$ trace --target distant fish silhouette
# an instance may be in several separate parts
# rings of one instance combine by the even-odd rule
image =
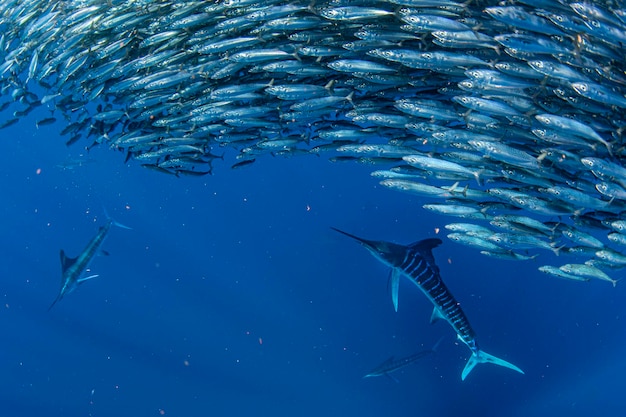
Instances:
[[[392,379],[396,382],[399,382],[390,373],[405,367],[426,356],[435,353],[438,346],[443,339],[443,337],[438,340],[438,341],[431,349],[418,352],[406,357],[395,360],[395,356],[392,356],[365,375],[363,378],[381,376],[386,376]]]
[[[57,297],[49,307],[48,311],[67,294],[76,289],[78,285],[90,279],[98,277],[98,275],[91,275],[81,278],[81,276],[88,266],[91,261],[98,251],[106,237],[112,225],[128,229],[131,229],[110,219],[109,219],[105,225],[99,228],[98,232],[90,241],[82,252],[75,258],[68,258],[63,250],[60,251],[60,257],[62,269],[61,288]]]
[[[444,283],[440,276],[439,269],[432,254],[432,249],[443,243],[440,239],[432,238],[419,241],[406,246],[384,241],[375,241],[363,239],[333,227],[332,229],[356,240],[379,260],[392,268],[391,278],[392,300],[397,311],[399,279],[403,275],[420,288],[427,297],[434,305],[434,309],[431,320],[444,319],[451,325],[457,334],[458,338],[466,344],[472,353],[462,373],[462,380],[464,380],[477,363],[491,363],[511,369],[523,374],[521,369],[510,363],[480,350],[475,339],[475,334],[465,314]]]

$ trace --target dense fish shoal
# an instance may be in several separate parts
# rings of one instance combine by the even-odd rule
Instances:
[[[435,199],[423,208],[463,219],[453,226],[452,240],[477,248],[486,255],[513,260],[533,259],[543,251],[584,256],[586,263],[564,262],[560,268],[540,268],[557,277],[583,282],[593,278],[617,282],[606,273],[626,265],[624,215],[626,195],[625,150],[622,141],[626,103],[626,8],[618,1],[575,2],[554,0],[496,2],[439,0],[229,1],[80,1],[6,0],[0,6],[0,108],[7,115],[0,128],[13,124],[40,106],[53,114],[37,122],[37,127],[63,121],[68,145],[101,146],[124,152],[126,158],[163,173],[179,175],[211,175],[215,159],[224,159],[223,146],[236,152],[232,168],[247,166],[257,158],[285,155],[327,155],[332,161],[351,161],[376,165],[374,174],[386,188]]]

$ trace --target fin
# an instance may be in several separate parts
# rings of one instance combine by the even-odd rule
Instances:
[[[492,363],[499,366],[505,367],[520,373],[525,374],[522,370],[516,366],[508,362],[482,351],[476,351],[478,352],[473,352],[471,356],[468,360],[466,365],[462,372],[461,379],[464,380],[477,364],[482,363]]]
[[[76,258],[70,258],[65,255],[64,250],[60,249],[60,257],[62,269],[62,271],[66,271],[69,268],[76,262]]]
[[[442,336],[433,346],[431,349],[432,352],[435,353],[436,353],[439,346],[445,337],[446,336]]]
[[[560,250],[567,246],[564,244],[558,247],[555,247],[551,245],[549,245],[553,248],[551,249],[556,256],[559,256],[560,252]]]
[[[399,284],[401,275],[399,269],[393,268],[391,272],[390,279],[390,287],[392,300],[395,312],[399,311],[398,310],[398,302]]]
[[[118,227],[129,230],[133,230],[132,228],[124,225],[112,219],[112,224]]]
[[[331,226],[330,228],[335,231],[345,235],[352,238],[353,239],[358,241],[359,242],[363,243],[370,242],[356,236],[341,230]]]
[[[437,238],[429,238],[410,244],[409,247],[412,250],[417,250],[422,256],[433,270],[439,273],[439,269],[435,262],[434,256],[431,251],[443,242]]]
[[[110,256],[110,253],[109,252],[102,249],[101,249],[99,253],[104,256]]]
[[[434,307],[431,315],[430,322],[432,324],[442,319],[446,320],[445,319],[445,318],[437,307]]]
[[[425,251],[431,251],[438,246],[442,244],[442,240],[437,238],[429,238],[427,239],[421,240],[413,243],[409,245],[409,247]]]
[[[440,187],[443,189],[449,192],[450,193],[454,193],[456,190],[459,184],[459,181],[456,182],[450,186],[446,187]]]
[[[80,284],[85,281],[98,277],[100,275],[95,274],[83,278],[79,278],[76,282],[79,284]]]
[[[399,383],[399,380],[392,375],[388,373],[385,373],[384,375],[394,381],[395,383]]]

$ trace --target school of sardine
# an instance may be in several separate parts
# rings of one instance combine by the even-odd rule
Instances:
[[[39,106],[51,111],[51,116],[37,121],[37,128],[62,120],[68,146],[81,141],[88,147],[99,145],[118,150],[147,168],[176,175],[210,175],[215,158],[225,159],[221,147],[236,151],[233,169],[249,164],[262,155],[324,154],[334,161],[354,161],[378,166],[373,174],[384,187],[433,199],[423,209],[463,219],[448,225],[450,239],[501,259],[528,260],[547,250],[561,256],[572,254],[588,261],[538,268],[551,276],[577,281],[604,280],[616,284],[612,271],[626,266],[626,151],[621,140],[626,124],[626,5],[619,0],[581,1],[550,0],[470,1],[442,0],[207,1],[139,0],[5,0],[0,3],[0,109],[9,114],[0,127],[10,126]]]

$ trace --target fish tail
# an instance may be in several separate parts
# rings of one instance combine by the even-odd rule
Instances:
[[[525,374],[521,369],[514,365],[506,361],[489,354],[483,351],[478,350],[473,352],[470,358],[469,358],[465,367],[463,370],[461,378],[464,380],[477,364],[482,363],[493,363],[493,364],[511,369],[522,374]]]
[[[476,180],[478,185],[481,186],[482,186],[481,180],[480,176],[484,173],[485,169],[480,169],[480,170],[473,172],[473,176],[474,176]]]
[[[552,246],[551,244],[551,249],[553,253],[557,256],[561,255],[560,254],[560,250],[565,247],[566,247],[565,243],[564,245],[558,246]]]
[[[610,156],[612,157],[614,156],[612,150],[612,144],[607,141],[603,141],[601,142],[605,145]]]

